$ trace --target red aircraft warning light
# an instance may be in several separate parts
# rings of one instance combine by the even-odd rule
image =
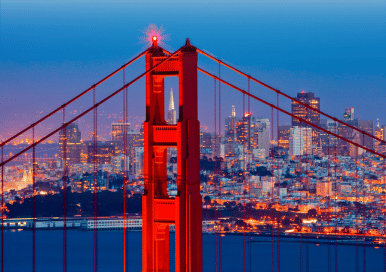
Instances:
[[[153,45],[156,46],[157,46],[157,40],[158,40],[157,36],[154,35],[152,38]]]

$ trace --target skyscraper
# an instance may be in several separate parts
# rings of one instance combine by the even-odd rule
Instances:
[[[295,101],[292,101],[292,114],[306,120],[311,123],[317,125],[321,124],[320,123],[320,114],[300,104]],[[301,102],[318,110],[320,110],[320,98],[314,96],[314,93],[310,92],[305,93],[307,92],[302,91],[302,92],[297,94],[296,100]],[[297,119],[292,117],[292,126],[297,126],[304,127],[308,126],[304,123],[302,123]]]
[[[62,129],[59,133],[59,153],[61,158],[66,157],[66,159],[67,165],[80,163],[81,138],[81,133],[78,127],[78,124],[74,123],[68,125],[65,129]],[[64,148],[64,142],[66,139],[66,149],[65,150]],[[66,150],[66,154],[65,155],[63,151]]]
[[[130,131],[130,123],[119,122],[117,123],[112,123],[111,126],[112,141],[118,141],[123,143],[124,139],[123,135],[126,130],[126,133]]]
[[[236,125],[238,121],[239,123],[239,119],[240,118],[236,117],[235,107],[236,106],[232,105],[232,112],[230,117],[225,118],[225,138],[228,142],[229,141],[235,142],[236,134]]]
[[[288,150],[289,148],[289,138],[291,126],[279,126],[279,134],[278,132],[279,137],[278,142],[278,146]]]
[[[295,101],[292,101],[292,114],[301,118],[313,124],[320,126],[320,115],[319,113],[300,104]],[[295,99],[300,102],[309,106],[315,109],[320,110],[320,98],[313,95],[315,94],[311,92],[307,92],[301,91],[303,92],[298,93]],[[312,129],[312,145],[319,145],[319,131],[315,129]],[[292,126],[311,127],[311,126],[304,123],[293,117],[292,118]]]
[[[128,134],[130,131],[130,123],[125,123],[121,121],[118,121],[118,123],[112,123],[111,125],[111,129],[112,141],[116,142],[117,148],[118,146],[119,153],[125,153],[124,150],[124,135],[126,132],[126,145],[128,145]]]
[[[350,121],[354,120],[354,109],[352,106],[351,108],[347,107],[345,108],[344,119],[346,121]]]
[[[291,156],[295,156],[308,154],[312,154],[312,129],[310,128],[300,127],[296,126],[290,129],[289,144],[289,155]]]
[[[169,103],[169,105],[167,113],[167,124],[176,124],[176,112],[174,104],[173,93],[173,89],[171,89]]]
[[[358,120],[358,127],[359,129],[364,131],[371,135],[375,135],[374,134],[373,120]],[[374,139],[366,135],[364,137],[364,146],[372,150],[374,150]]]
[[[377,127],[375,129],[375,134],[373,135],[379,139],[384,141],[386,137],[386,126],[380,126],[379,121],[379,119],[378,118]],[[379,147],[381,142],[376,140],[375,141],[375,149],[378,153],[379,150]]]
[[[253,139],[254,143],[254,147],[258,149],[264,150],[265,157],[269,156],[269,150],[271,146],[271,131],[270,122],[268,118],[256,118],[254,121],[254,134]]]

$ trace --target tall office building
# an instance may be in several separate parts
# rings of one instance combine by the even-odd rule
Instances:
[[[265,150],[264,151],[264,157],[270,156],[269,155],[269,150],[271,146],[271,127],[270,122],[268,118],[256,118],[253,123],[254,123],[254,127],[253,144],[255,149]]]
[[[386,135],[386,126],[380,126],[379,121],[378,119],[377,125],[375,129],[375,133],[374,136],[379,139],[385,141]],[[383,151],[383,148],[384,150],[383,143],[382,145],[380,141],[375,140],[374,143],[375,150],[378,152],[380,148],[381,146]]]
[[[119,122],[117,123],[112,123],[111,125],[111,129],[112,141],[116,141],[123,142],[124,140],[124,133],[126,130],[126,133],[130,131],[130,123]]]
[[[132,174],[136,176],[134,177],[138,178],[144,175],[144,147],[135,147],[134,150],[134,158]]]
[[[113,163],[112,158],[121,154],[119,142],[115,141],[104,141],[106,142],[97,141],[95,150],[94,141],[90,140],[92,141],[85,141],[84,143],[87,149],[87,163],[90,163],[88,164],[94,163],[94,158],[97,164],[111,164]]]
[[[312,153],[312,129],[310,128],[296,126],[290,129],[289,144],[289,155],[291,156],[306,155],[311,155]]]
[[[319,125],[320,123],[320,114],[296,102],[297,101],[292,101],[292,114],[308,121],[314,124]],[[320,110],[320,98],[314,96],[314,93],[310,92],[305,93],[307,92],[302,91],[302,92],[297,94],[296,100],[301,102],[318,110]],[[304,127],[308,126],[304,123],[302,123],[297,119],[292,117],[292,126],[297,126]]]
[[[225,126],[224,145],[226,154],[234,154],[235,152],[237,138],[236,136],[236,132],[237,124],[240,120],[240,118],[236,117],[236,113],[234,104],[232,107],[231,116],[225,118],[225,123],[224,121]]]
[[[373,124],[374,124],[373,120],[358,120],[358,127],[359,129],[364,131],[371,135],[374,135],[374,128]],[[374,139],[370,137],[365,135],[364,138],[364,146],[372,150],[374,150]]]
[[[279,134],[278,132],[279,137],[278,142],[278,146],[284,149],[288,150],[289,148],[289,138],[291,126],[279,126]]]
[[[243,118],[238,120],[236,124],[236,139],[237,143],[242,145],[246,144],[247,151],[248,149],[249,151],[251,147],[252,149],[253,143],[254,128],[255,122],[255,118],[249,113],[245,113]]]
[[[354,109],[352,106],[351,108],[347,107],[345,108],[344,119],[346,121],[353,121],[354,119]]]
[[[78,124],[74,123],[68,125],[65,129],[62,129],[59,133],[59,154],[61,158],[65,158],[64,157],[65,154],[67,165],[80,163],[81,141],[81,133],[78,127]],[[66,148],[65,150],[64,147],[64,141],[66,141]],[[66,149],[66,154],[63,153]]]
[[[300,104],[295,101],[292,101],[292,114],[301,118],[313,124],[320,126],[320,115],[319,113]],[[315,109],[320,110],[320,98],[313,95],[315,94],[311,92],[307,92],[301,91],[303,92],[298,93],[295,99]],[[319,137],[319,131],[315,129],[312,129],[313,132],[312,137],[312,145],[319,145],[320,142]],[[293,117],[292,118],[292,126],[307,127],[312,127],[304,123]]]
[[[171,89],[169,103],[169,105],[167,113],[167,124],[172,124],[172,125],[176,124],[176,112],[174,104],[173,91],[173,89]]]
[[[362,133],[358,132],[344,124],[339,124],[338,129],[338,134],[344,138],[355,142],[361,144],[370,149],[374,150],[374,139],[368,136],[363,136]],[[347,120],[346,123],[350,125],[366,132],[371,135],[374,135],[373,120],[365,120],[355,119],[353,120]],[[337,149],[338,154],[342,156],[349,156],[353,154],[356,154],[350,144],[343,140],[339,139]],[[358,152],[361,153],[360,149]]]

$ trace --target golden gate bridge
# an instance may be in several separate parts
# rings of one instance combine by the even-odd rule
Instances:
[[[66,127],[89,113],[93,113],[93,142],[94,154],[97,152],[98,123],[97,112],[99,107],[117,95],[122,93],[123,111],[123,122],[127,123],[128,110],[127,106],[129,86],[146,76],[146,112],[144,150],[144,172],[142,265],[143,271],[169,271],[169,225],[174,224],[176,234],[175,271],[193,272],[202,271],[202,200],[200,194],[200,164],[197,77],[198,71],[213,79],[214,93],[214,121],[215,135],[221,134],[221,84],[230,87],[243,96],[243,113],[250,112],[250,99],[257,101],[271,108],[271,121],[276,110],[277,115],[275,126],[279,127],[279,113],[292,117],[307,125],[385,160],[385,155],[364,146],[364,138],[369,137],[386,145],[386,142],[368,133],[359,129],[305,103],[299,101],[196,47],[187,39],[186,44],[174,52],[170,52],[157,45],[157,36],[153,36],[151,46],[115,71],[23,130],[1,143],[1,191],[2,195],[1,240],[1,271],[4,271],[4,194],[5,164],[19,159],[24,153],[32,151],[28,158],[32,160],[32,191],[35,192],[35,169],[36,161],[45,158],[38,158],[35,147],[61,131],[66,132]],[[312,111],[324,116],[361,134],[361,141],[354,141],[313,123],[307,117],[303,118],[285,110],[279,104],[279,97],[284,97],[306,108],[307,112]],[[166,125],[164,103],[164,79],[171,76],[179,78],[179,119],[176,125]],[[177,195],[172,197],[167,194],[166,163],[166,150],[170,147],[177,147]],[[101,84],[122,71],[123,75],[123,86],[99,101],[95,97],[96,88]],[[93,105],[69,121],[66,120],[66,107],[91,91],[93,96]],[[25,132],[31,132],[33,143],[16,154],[5,158],[4,147]],[[43,137],[36,138],[35,128],[45,120],[62,110],[63,124]],[[147,70],[126,84],[125,80],[125,69],[144,55]],[[300,271],[309,271],[308,235],[300,230]],[[280,235],[272,229],[272,271],[286,271],[280,267]],[[244,229],[244,264],[240,271],[252,271],[251,262],[251,229]],[[225,80],[221,75],[222,66],[246,78],[248,86],[245,90]],[[276,94],[277,98],[276,104],[264,100],[251,92],[251,82],[259,84]],[[221,271],[221,232],[219,227],[214,227],[215,241],[215,271]],[[216,75],[198,66],[198,53],[218,63],[218,74]],[[94,221],[98,219],[97,178],[97,163],[94,155],[94,179],[93,194]],[[67,228],[64,222],[63,231],[63,271],[67,271]],[[93,270],[98,272],[98,231],[95,227],[93,236],[94,242],[94,253]],[[124,223],[123,240],[123,270],[128,272],[127,261],[127,230]],[[35,223],[32,223],[32,271],[35,271],[36,246]],[[244,219],[249,219],[251,198],[249,193],[249,198],[245,197],[243,203]],[[125,210],[127,195],[126,188],[130,185],[126,170],[124,171],[123,200]],[[66,192],[68,187],[63,185],[63,207],[64,221],[67,217]],[[221,200],[221,182],[219,186],[217,172],[220,165],[216,165],[215,183],[217,194]],[[68,164],[63,164],[63,184],[67,183]],[[63,161],[66,162],[66,135],[64,135]],[[220,213],[216,205],[215,224],[219,224]],[[32,219],[36,220],[35,205],[35,194],[33,194],[33,210]],[[365,244],[363,245],[363,266],[366,270]],[[244,180],[245,189],[251,189],[250,180]],[[329,246],[329,271],[331,271],[331,254]],[[337,253],[335,249],[335,271],[337,271]],[[303,254],[303,243],[306,243],[306,252]],[[251,148],[244,143],[244,151]],[[124,211],[123,220],[128,220]],[[358,271],[358,249],[356,258]],[[306,200],[299,197],[300,202]],[[306,266],[302,266],[306,258]],[[329,245],[332,239],[329,235]]]

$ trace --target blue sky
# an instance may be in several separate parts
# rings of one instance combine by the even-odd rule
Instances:
[[[246,72],[292,96],[301,91],[312,91],[321,98],[321,110],[341,118],[345,107],[354,107],[356,116],[366,119],[380,119],[381,124],[386,124],[386,1],[193,1],[93,1],[89,0],[71,1],[7,1],[1,0],[0,85],[0,138],[6,138],[55,108],[98,81],[143,50],[146,46],[139,43],[140,31],[152,23],[164,27],[171,38],[167,43],[169,49],[174,50],[184,44],[185,38],[189,37],[194,45],[210,52]],[[213,124],[213,80],[199,75],[199,117],[202,125],[211,128]],[[139,124],[144,114],[144,85],[142,80],[129,89],[129,114],[133,125]],[[118,97],[100,109],[100,132],[108,138],[109,123],[119,118],[121,101]],[[236,110],[241,116],[242,96],[223,86],[222,117],[230,114],[232,104],[236,104]],[[97,89],[97,100],[117,89],[122,83],[122,74]],[[222,74],[228,81],[246,89],[246,80],[222,68]],[[276,101],[276,97],[267,90],[252,84],[251,89],[254,94],[270,101]],[[91,95],[67,110],[68,118],[91,104]],[[270,117],[271,110],[253,101],[251,110],[255,116]],[[145,69],[143,59],[128,70],[126,80],[133,78]],[[59,125],[61,118],[60,114],[43,125],[38,131],[42,134]],[[216,64],[200,56],[199,64],[215,74],[218,70]],[[81,122],[85,137],[89,131],[91,119],[84,118]],[[173,87],[177,93],[177,79],[167,79],[166,88]],[[290,102],[282,98],[279,103],[289,110]],[[290,119],[280,116],[281,125]]]

